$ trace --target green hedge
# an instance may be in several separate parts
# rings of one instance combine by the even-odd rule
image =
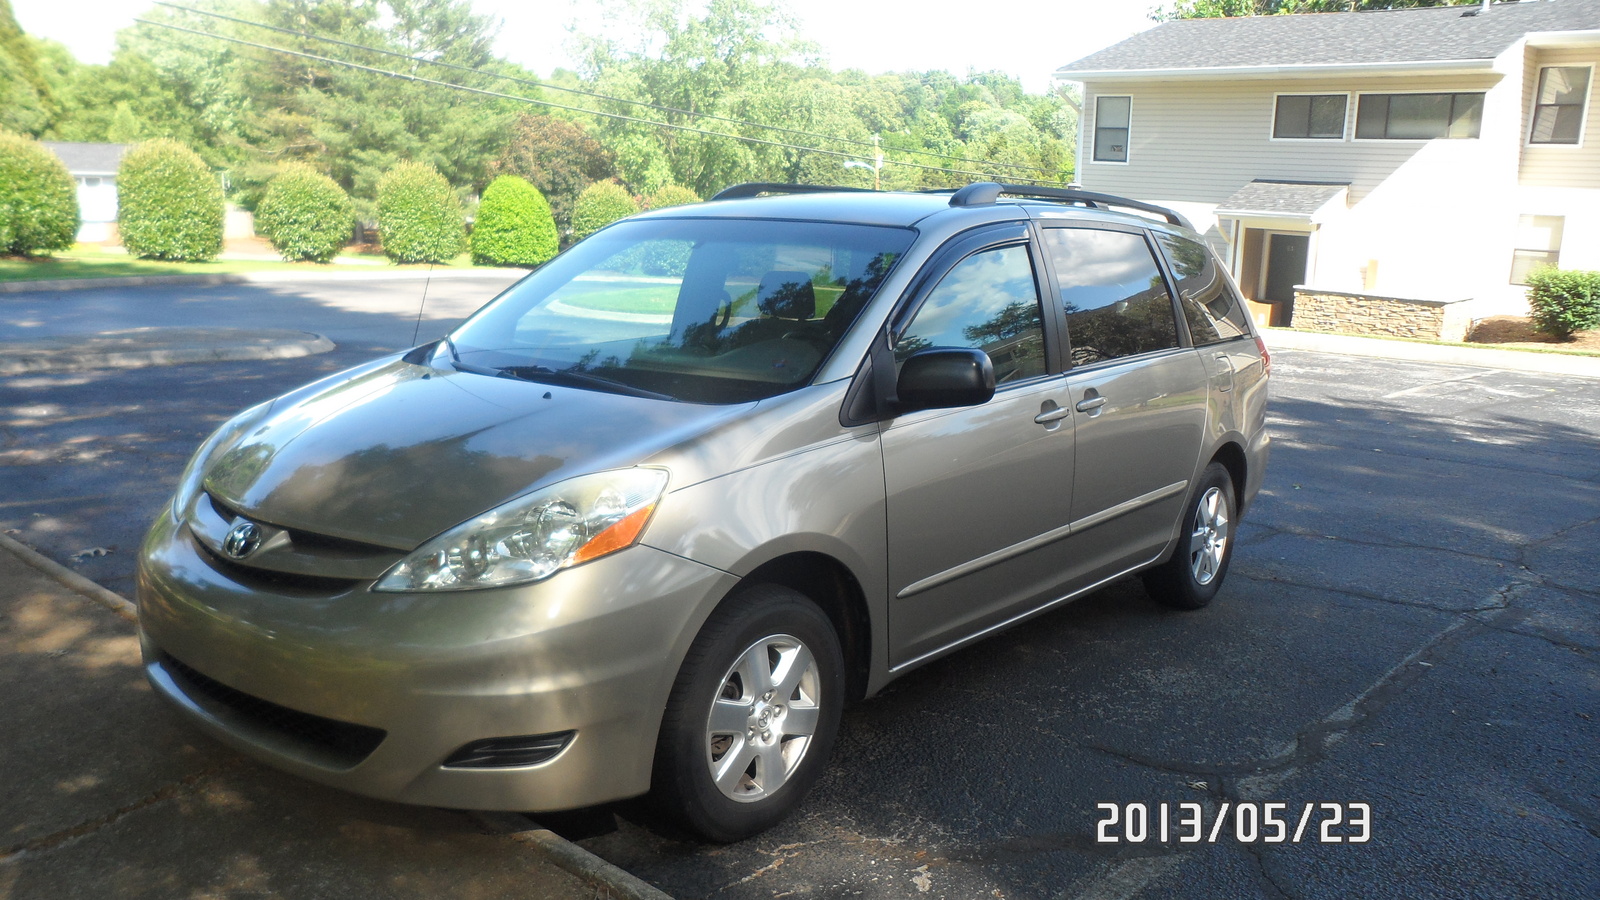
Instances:
[[[75,183],[65,166],[53,153],[31,138],[0,130],[0,255],[43,254],[72,247],[80,223]]]
[[[483,191],[470,241],[473,263],[483,265],[535,267],[554,257],[558,249],[558,234],[550,206],[543,194],[527,180],[514,175],[501,175]]]
[[[285,259],[328,263],[351,239],[354,223],[354,207],[347,193],[331,178],[305,165],[293,165],[274,177],[268,184],[255,213],[255,229],[268,239]]]
[[[1568,338],[1575,332],[1600,328],[1600,272],[1543,268],[1533,271],[1527,278],[1528,290],[1527,297],[1535,327],[1542,332],[1564,339]]]
[[[576,201],[572,218],[572,237],[574,241],[581,240],[609,224],[639,211],[633,197],[625,188],[613,181],[603,181],[592,184],[581,193]]]
[[[458,199],[446,179],[431,165],[413,162],[402,162],[379,179],[377,195],[377,217],[383,251],[391,260],[401,263],[445,263],[451,261],[465,249],[464,215]]]
[[[669,184],[649,196],[644,203],[644,210],[654,210],[698,203],[702,200],[694,191],[689,188],[674,184]]]
[[[173,140],[158,139],[137,144],[124,155],[118,173],[118,224],[122,242],[131,255],[150,259],[198,261],[212,259],[221,251],[225,210],[222,190],[217,176],[191,149]]]

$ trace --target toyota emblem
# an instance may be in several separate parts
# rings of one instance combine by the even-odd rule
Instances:
[[[222,550],[232,559],[244,559],[260,547],[262,540],[261,529],[254,523],[247,521],[240,521],[229,530],[222,543]]]

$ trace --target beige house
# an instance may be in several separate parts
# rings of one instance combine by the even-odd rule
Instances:
[[[1600,0],[1527,0],[1493,5],[1168,22],[1058,70],[1055,78],[1084,85],[1077,177],[1086,189],[1130,196],[1179,208],[1209,239],[1228,263],[1262,323],[1348,330],[1457,337],[1471,318],[1525,310],[1521,280],[1536,265],[1600,270],[1600,85]]]

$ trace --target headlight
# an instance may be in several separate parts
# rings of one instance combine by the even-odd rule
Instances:
[[[182,520],[200,489],[209,460],[222,448],[235,442],[263,418],[271,409],[274,401],[267,401],[241,411],[213,432],[193,455],[181,475],[178,488],[172,499],[171,512],[175,519]]]
[[[512,501],[453,528],[423,544],[387,572],[373,587],[379,591],[435,591],[468,590],[512,585],[544,579],[562,569],[628,548],[639,540],[667,485],[667,472],[656,468],[632,468],[576,477]]]

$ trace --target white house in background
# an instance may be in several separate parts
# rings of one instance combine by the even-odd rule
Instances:
[[[77,237],[78,242],[103,242],[112,239],[118,209],[116,178],[122,156],[130,145],[122,144],[67,142],[42,142],[45,146],[61,159],[76,182],[81,224]]]
[[[1303,302],[1319,290],[1366,300],[1457,301],[1471,317],[1525,311],[1521,280],[1537,264],[1600,270],[1600,77],[1600,0],[1527,0],[1490,5],[1168,22],[1057,70],[1055,78],[1084,85],[1077,177],[1085,188],[1158,202],[1182,210],[1222,254],[1254,305],[1258,321],[1286,324],[1298,285]]]

